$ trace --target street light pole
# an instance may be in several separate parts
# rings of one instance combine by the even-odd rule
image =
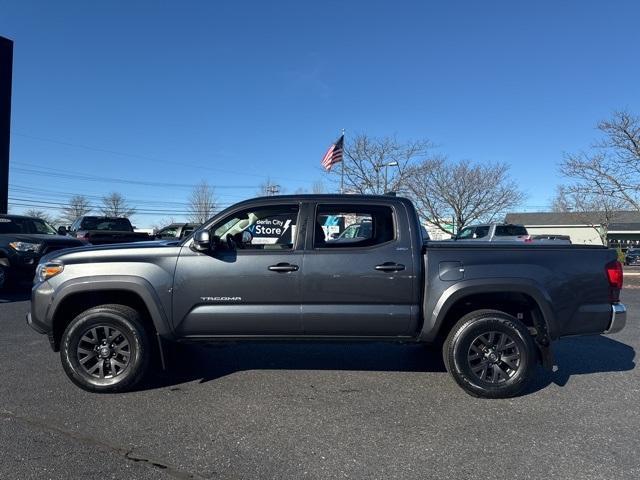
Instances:
[[[388,187],[388,167],[393,166],[398,166],[398,162],[397,161],[393,161],[384,165],[385,169],[385,177],[384,192],[382,193],[387,193]]]

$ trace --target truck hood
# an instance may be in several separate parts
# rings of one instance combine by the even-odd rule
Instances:
[[[179,246],[180,240],[160,240],[136,242],[105,245],[87,245],[71,249],[58,252],[53,252],[45,256],[41,261],[49,261],[55,259],[59,259],[65,262],[68,260],[73,264],[73,261],[86,262],[94,259],[97,261],[119,260],[126,257],[144,255],[146,251],[150,252],[153,250]]]

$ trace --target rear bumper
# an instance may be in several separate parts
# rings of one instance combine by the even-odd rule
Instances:
[[[627,314],[625,304],[618,303],[611,306],[612,310],[610,323],[607,329],[604,333],[607,334],[611,334],[616,333],[620,331],[625,327],[626,323],[626,318]]]

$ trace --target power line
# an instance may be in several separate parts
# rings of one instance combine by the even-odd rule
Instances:
[[[13,197],[9,197],[9,206],[15,206],[33,208],[40,208],[48,210],[63,210],[67,205],[58,204],[53,202],[49,202],[37,201],[29,199],[22,199]],[[162,210],[136,209],[132,216],[140,215],[165,216],[189,216],[192,212],[184,210]],[[215,213],[222,210],[227,207],[224,205],[220,205],[216,208]],[[88,205],[94,210],[100,211],[102,207],[94,205]]]
[[[13,135],[56,144],[114,155],[124,157],[136,158],[148,161],[157,162],[207,170],[236,175],[240,175],[244,177],[248,176],[267,179],[270,176],[260,174],[243,172],[191,164],[155,158],[155,157],[129,153],[115,150],[96,147],[75,143],[63,141],[21,133],[16,133],[14,130]],[[313,183],[314,180],[278,177],[284,180],[306,183]]]
[[[67,199],[72,196],[79,195],[89,198],[93,198],[101,201],[104,195],[91,194],[87,194],[80,192],[57,191],[41,188],[41,186],[27,186],[14,184],[10,183],[10,190],[23,193],[48,194],[52,194],[49,196],[55,196],[64,197]],[[136,203],[149,203],[170,204],[189,205],[189,202],[174,202],[170,201],[153,199],[139,200],[126,198],[130,201]],[[228,197],[240,199],[246,199],[247,195],[223,193],[215,193],[214,197]]]
[[[192,184],[187,184],[163,182],[157,182],[134,180],[129,180],[110,177],[104,177],[85,174],[65,173],[59,173],[55,171],[46,172],[48,171],[17,167],[12,167],[12,171],[15,171],[32,175],[41,176],[97,182],[116,183],[156,187],[193,188],[198,185]],[[213,188],[228,189],[243,189],[258,188],[254,185],[217,185]]]

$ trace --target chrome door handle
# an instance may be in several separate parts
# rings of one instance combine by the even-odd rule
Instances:
[[[291,264],[287,263],[277,263],[279,264],[269,266],[268,268],[270,271],[281,272],[291,272],[296,271],[299,269],[298,265]]]
[[[392,262],[385,262],[385,263],[375,266],[375,269],[379,271],[389,272],[396,271],[400,271],[405,269],[405,266],[401,264],[397,264]]]

